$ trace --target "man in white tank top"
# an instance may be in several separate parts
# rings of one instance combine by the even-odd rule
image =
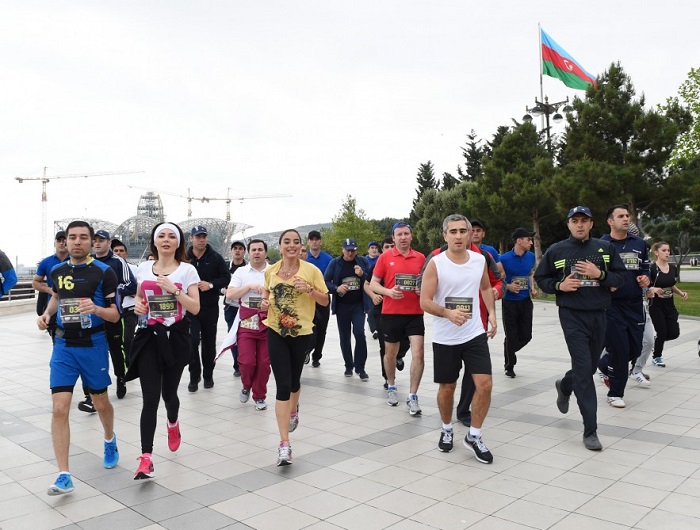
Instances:
[[[453,448],[452,414],[456,384],[463,361],[472,375],[476,389],[472,404],[471,426],[464,440],[464,445],[472,450],[477,460],[483,463],[492,463],[493,456],[482,440],[481,429],[490,405],[492,384],[492,369],[487,340],[496,334],[495,303],[483,255],[469,250],[471,225],[464,215],[451,214],[443,222],[443,236],[448,246],[447,250],[432,259],[424,272],[420,299],[421,309],[434,316],[433,325],[434,380],[439,386],[437,400],[442,422],[442,429],[438,446],[441,451],[448,452]],[[488,310],[489,331],[485,333],[480,314],[479,296],[480,292]]]

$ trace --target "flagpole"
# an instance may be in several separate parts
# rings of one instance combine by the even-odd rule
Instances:
[[[538,31],[539,49],[539,53],[540,89],[540,101],[544,103],[543,82],[543,65],[542,42],[542,36],[541,23],[538,22]],[[541,118],[541,127],[544,128],[544,114]]]

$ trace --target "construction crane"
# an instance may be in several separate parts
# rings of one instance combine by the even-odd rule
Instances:
[[[127,186],[131,188],[155,192],[163,194],[187,199],[188,203],[188,218],[192,218],[192,201],[195,201],[203,203],[208,203],[212,201],[226,201],[226,221],[231,222],[230,206],[231,202],[235,200],[241,201],[266,198],[287,197],[291,197],[291,195],[285,194],[250,195],[232,197],[230,196],[231,188],[227,188],[227,197],[193,197],[191,194],[190,188],[187,189],[187,195],[180,194],[164,191],[155,190],[151,188],[145,188],[134,186]]]
[[[51,180],[75,178],[86,178],[99,176],[118,175],[127,174],[142,173],[145,171],[128,171],[106,172],[93,173],[73,174],[62,175],[47,177],[47,171],[48,167],[43,167],[43,177],[14,177],[20,183],[27,181],[41,181],[42,185],[42,251],[45,256],[47,252],[47,233],[46,229],[47,225],[47,185]]]

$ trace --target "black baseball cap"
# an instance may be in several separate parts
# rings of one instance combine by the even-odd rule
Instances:
[[[321,239],[321,234],[320,232],[316,230],[309,231],[307,239]]]
[[[231,249],[233,249],[233,247],[237,245],[243,247],[245,250],[246,246],[245,243],[243,241],[237,240],[235,241],[233,241],[231,245]]]
[[[574,216],[574,215],[579,214],[585,215],[590,218],[593,218],[592,214],[589,208],[584,206],[579,205],[569,210],[567,217],[567,220]]]
[[[94,237],[96,238],[100,238],[104,239],[109,240],[111,241],[111,237],[108,231],[102,229],[95,232]]]
[[[55,236],[55,240],[64,239],[66,239],[66,235],[65,231],[61,230],[57,232]]]
[[[517,227],[513,232],[511,237],[513,241],[523,237],[530,238],[535,236],[535,232],[534,231],[530,231],[525,228],[521,227]]]
[[[473,226],[471,227],[477,226],[481,227],[483,231],[484,229],[485,231],[485,226],[482,221],[476,218],[475,218],[471,220],[470,223]]]

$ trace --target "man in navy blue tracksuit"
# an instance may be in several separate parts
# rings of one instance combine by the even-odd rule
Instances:
[[[620,256],[626,269],[624,284],[612,293],[612,303],[607,312],[607,323],[605,345],[605,350],[599,362],[599,368],[604,375],[608,377],[609,390],[608,395],[608,404],[616,408],[624,408],[624,392],[629,372],[629,362],[635,362],[641,353],[645,322],[646,318],[643,303],[643,288],[648,287],[650,283],[650,269],[648,251],[644,240],[629,233],[630,216],[626,205],[615,205],[607,211],[607,222],[611,230],[610,234],[602,236],[601,240],[610,241]]]
[[[570,394],[575,393],[584,424],[583,443],[590,450],[602,450],[602,445],[597,436],[597,402],[594,382],[592,377],[597,368],[604,342],[606,325],[606,311],[611,303],[610,288],[620,288],[624,282],[625,267],[614,246],[609,242],[590,237],[593,221],[590,209],[584,206],[577,206],[569,211],[566,222],[572,236],[551,246],[544,255],[535,272],[535,280],[544,292],[556,295],[560,321],[571,359],[572,367],[555,385],[557,390],[557,405],[561,413],[568,413]]]

